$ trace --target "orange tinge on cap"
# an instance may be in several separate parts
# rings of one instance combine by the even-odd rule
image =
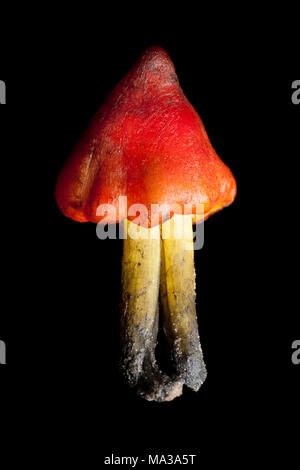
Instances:
[[[119,214],[119,196],[127,196],[127,210],[134,204],[142,204],[147,207],[148,215],[140,224],[151,227],[151,205],[167,205],[171,207],[171,213],[183,213],[183,205],[193,205],[185,214],[194,213],[194,222],[199,222],[233,202],[236,195],[236,182],[230,170],[218,157],[210,142],[200,117],[184,95],[180,87],[173,64],[165,50],[159,47],[149,47],[129,72],[114,89],[93,118],[88,128],[75,147],[59,176],[55,193],[58,206],[65,215],[79,222],[100,222],[104,217],[97,212],[98,205],[109,204],[115,208],[117,220],[106,218],[106,222],[119,222],[125,217],[136,218],[123,211]],[[197,206],[204,208],[204,214],[198,211]],[[165,219],[163,213],[158,221]]]

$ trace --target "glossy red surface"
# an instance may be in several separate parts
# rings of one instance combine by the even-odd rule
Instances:
[[[143,204],[148,208],[149,218],[145,215],[141,224],[150,226],[151,214],[151,204],[180,205],[173,207],[173,212],[179,212],[184,204],[204,204],[205,218],[233,202],[236,194],[236,182],[230,170],[219,158],[212,147],[200,118],[181,90],[173,64],[166,51],[159,47],[149,47],[129,72],[111,93],[95,115],[88,128],[77,144],[60,173],[56,188],[56,198],[58,206],[65,215],[79,222],[99,222],[102,218],[97,212],[98,204],[110,204],[116,208],[117,223],[127,216],[132,220],[135,215],[130,215],[125,211],[119,213],[119,196],[127,196],[127,208],[134,204]],[[191,212],[197,213],[195,206]]]

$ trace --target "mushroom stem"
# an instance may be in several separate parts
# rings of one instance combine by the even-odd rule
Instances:
[[[172,218],[163,224],[161,230],[162,235],[161,246],[161,275],[160,294],[162,307],[163,327],[169,343],[172,357],[177,376],[184,379],[184,383],[193,390],[197,391],[206,378],[206,371],[199,339],[195,303],[195,275],[194,262],[193,239],[192,216],[175,214]]]
[[[142,373],[145,356],[151,356],[151,351],[156,343],[158,312],[158,303],[160,268],[160,233],[159,226],[149,229],[142,228],[127,220],[125,226],[127,238],[124,239],[124,244],[122,264],[122,290],[121,313],[121,342],[122,352],[121,367],[126,380],[130,386],[136,386]]]
[[[126,381],[141,396],[150,401],[170,401],[181,395],[183,384],[196,391],[206,378],[206,370],[199,340],[195,303],[195,279],[193,241],[192,216],[174,215],[172,219],[159,226],[147,229],[127,221],[125,226],[127,236],[124,240],[124,248],[122,264],[121,342],[122,350],[121,368]],[[169,343],[175,372],[171,377],[161,372],[155,358],[155,351],[157,340],[159,309],[159,289],[160,289],[162,312],[162,324]]]
[[[169,401],[182,393],[182,380],[177,378],[173,379],[161,373],[155,359],[155,350],[157,339],[159,309],[158,304],[160,277],[160,226],[146,229],[126,220],[125,225],[127,236],[124,240],[124,248],[122,264],[122,291],[121,314],[121,369],[124,377],[129,386],[134,387],[139,395],[150,401]]]

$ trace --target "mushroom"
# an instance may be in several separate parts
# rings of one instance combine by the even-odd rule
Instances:
[[[219,159],[210,142],[200,118],[181,90],[172,62],[165,50],[154,45],[145,51],[129,72],[114,89],[98,111],[62,169],[56,187],[56,201],[63,214],[79,222],[91,222],[103,224],[124,223],[124,247],[122,267],[121,326],[121,370],[129,386],[134,388],[138,394],[148,400],[169,401],[180,395],[184,384],[196,392],[207,376],[199,339],[195,302],[195,279],[193,241],[193,224],[199,224],[216,212],[232,203],[236,195],[236,182],[229,168]],[[161,371],[155,357],[159,316],[168,342],[174,372],[168,374]],[[101,207],[114,209],[105,212]],[[126,204],[119,203],[125,197]]]

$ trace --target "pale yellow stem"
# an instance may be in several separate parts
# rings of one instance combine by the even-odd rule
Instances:
[[[136,388],[137,393],[148,400],[163,401],[169,401],[182,393],[182,381],[174,380],[160,372],[155,359],[155,352],[158,324],[158,302],[160,278],[160,225],[150,229],[140,228],[128,221],[127,230],[127,237],[124,241],[124,250],[122,264],[122,297],[121,320],[121,339],[122,353],[121,366],[125,379],[130,386]],[[139,237],[135,238],[138,233]]]
[[[162,307],[163,327],[170,345],[173,362],[175,366],[176,374],[184,379],[185,384],[194,390],[198,390],[206,377],[206,371],[199,339],[195,303],[195,279],[193,239],[192,216],[178,215],[174,214],[173,218],[163,224],[161,230],[162,235],[161,246],[161,278],[160,295]]]

